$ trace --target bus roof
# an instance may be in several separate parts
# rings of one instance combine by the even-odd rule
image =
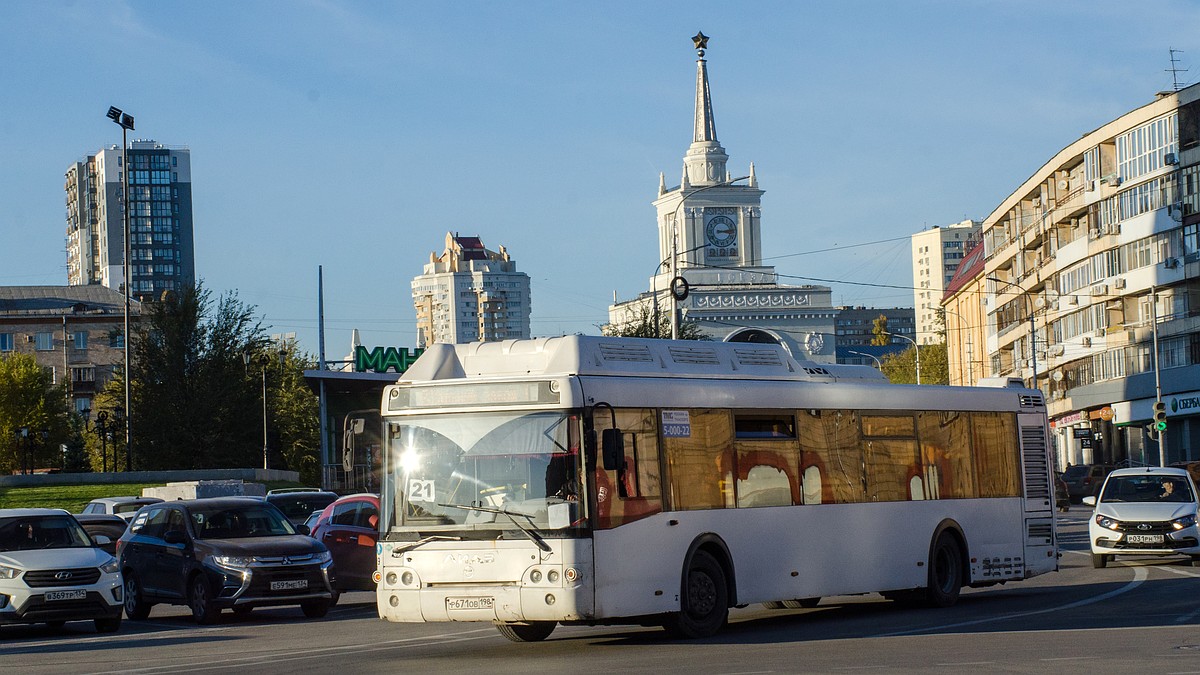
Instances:
[[[827,382],[851,380],[887,381],[883,374],[870,366],[823,364],[795,359],[779,344],[696,341],[572,335],[559,337],[460,344],[437,344],[430,346],[400,378],[401,383],[485,376],[495,377],[563,375],[624,375],[646,377],[693,377],[774,379]]]

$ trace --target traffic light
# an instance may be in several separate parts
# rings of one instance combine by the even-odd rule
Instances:
[[[1165,405],[1161,400],[1154,403],[1154,427],[1157,431],[1162,432],[1166,430],[1167,426]]]

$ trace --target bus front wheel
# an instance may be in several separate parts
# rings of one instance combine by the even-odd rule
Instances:
[[[670,616],[664,623],[664,628],[673,635],[690,639],[708,637],[719,631],[728,620],[728,591],[724,570],[713,556],[704,551],[696,551],[692,556],[691,562],[683,580],[680,612]]]
[[[963,582],[962,554],[960,545],[954,535],[944,532],[937,539],[931,553],[926,594],[926,600],[929,605],[935,607],[948,607],[954,605],[958,599]]]
[[[545,640],[555,629],[556,623],[552,621],[539,621],[535,622],[496,622],[495,626],[504,637],[514,642],[535,642]]]

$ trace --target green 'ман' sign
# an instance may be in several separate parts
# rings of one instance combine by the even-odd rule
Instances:
[[[356,372],[365,372],[369,371],[383,373],[392,370],[398,373],[403,373],[423,353],[423,349],[415,348],[410,356],[408,348],[382,347],[375,347],[369,350],[365,347],[360,345],[355,348],[354,368]]]

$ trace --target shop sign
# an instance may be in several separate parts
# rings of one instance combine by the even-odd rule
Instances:
[[[1170,403],[1170,409],[1172,413],[1178,413],[1181,411],[1200,410],[1200,397],[1174,397]]]
[[[356,372],[370,372],[383,373],[393,370],[397,373],[402,373],[415,362],[424,350],[420,348],[414,348],[410,355],[408,348],[382,347],[376,346],[370,350],[360,345],[355,348],[354,368]]]
[[[1088,438],[1089,440],[1092,436],[1092,430],[1087,427],[1081,427],[1077,428],[1073,428],[1072,431],[1073,438],[1080,439]]]
[[[1063,426],[1083,421],[1087,419],[1087,413],[1080,411],[1056,419],[1053,423],[1057,426]]]
[[[1112,420],[1114,417],[1114,413],[1113,408],[1109,406],[1105,406],[1099,410],[1099,416],[1101,420],[1108,421]]]

